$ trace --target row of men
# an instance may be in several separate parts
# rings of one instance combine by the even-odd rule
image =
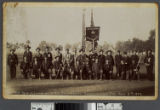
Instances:
[[[126,51],[122,56],[120,51],[118,49],[117,54],[116,56],[115,54],[115,61],[112,55],[112,51],[110,50],[106,51],[106,56],[101,48],[98,55],[95,51],[91,51],[90,55],[85,54],[85,50],[81,49],[79,51],[79,56],[75,51],[75,54],[71,54],[69,50],[70,49],[66,49],[66,54],[63,56],[60,50],[60,48],[56,48],[56,52],[57,52],[55,57],[53,57],[51,52],[49,51],[49,47],[46,47],[46,51],[42,54],[40,48],[36,48],[36,53],[33,57],[31,52],[30,50],[30,46],[27,46],[25,51],[23,55],[23,60],[20,64],[20,68],[23,75],[25,79],[27,79],[34,76],[34,78],[41,78],[50,79],[48,78],[57,79],[112,79],[113,77],[113,67],[115,64],[116,68],[116,78],[121,79],[139,79],[140,75],[139,73],[140,65],[140,60],[139,56],[136,55],[136,51],[133,52],[133,55],[129,56],[128,55]],[[151,50],[148,50],[146,55],[144,59],[145,67],[146,65],[147,76],[149,80],[153,80],[153,75],[154,57]],[[14,48],[9,51],[11,52],[8,56],[8,63],[10,70],[10,74],[12,80],[16,77],[16,67],[18,64],[18,58],[16,54]]]

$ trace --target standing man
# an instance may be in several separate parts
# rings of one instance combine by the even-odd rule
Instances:
[[[52,60],[53,60],[52,53],[50,52],[50,50],[49,50],[50,48],[47,45],[45,50],[45,53],[43,55],[44,58],[43,59],[45,60],[43,61],[43,67],[45,71],[45,77],[47,79],[51,78],[52,68],[54,66],[52,65]],[[45,68],[44,68],[45,67]]]
[[[91,52],[92,52],[89,58],[90,58],[90,62],[91,64],[90,63],[92,70],[93,73],[93,63],[94,65],[96,58],[98,61],[98,55],[96,51],[92,49]],[[93,76],[92,74],[93,78],[95,78],[94,73]],[[96,76],[96,79],[98,79],[98,76]]]
[[[74,53],[73,58],[74,56],[74,63],[75,65],[78,55],[76,47],[73,51]]]
[[[138,79],[138,75],[139,77],[138,72],[140,68],[138,64],[139,60],[139,58],[137,54],[136,53],[138,52],[134,51],[132,56],[131,57],[131,65],[132,75],[132,79],[135,79],[133,80]]]
[[[43,58],[42,54],[40,52],[40,48],[36,48],[36,53],[33,59],[32,67],[33,69],[33,74],[34,74],[36,79],[40,78],[41,76],[41,71]]]
[[[18,58],[16,54],[14,53],[15,51],[15,49],[11,49],[10,52],[10,54],[8,56],[7,62],[9,66],[10,72],[10,78],[12,79],[16,78],[16,67],[18,64]]]
[[[152,50],[148,50],[146,56],[144,60],[145,66],[146,64],[147,76],[149,80],[153,80],[153,71],[154,59],[154,55],[152,54]]]
[[[86,53],[85,55],[85,50],[83,49],[81,49],[79,50],[80,54],[77,58],[78,62],[79,60],[80,68],[80,79],[83,80],[81,79],[85,78],[85,65],[87,57]]]
[[[112,79],[113,77],[113,72],[114,60],[112,55],[112,51],[110,50],[109,50],[106,52],[107,54],[105,58],[105,66],[104,70],[105,68],[105,74],[106,72],[107,79]]]
[[[105,59],[105,55],[103,53],[103,49],[102,49],[99,51],[100,53],[98,57],[99,66],[100,72],[100,79],[103,79],[104,69]]]
[[[122,66],[121,62],[122,64],[122,56],[120,52],[120,49],[119,51],[118,49],[117,54],[115,57],[116,71],[116,76],[117,78],[121,78]]]
[[[27,80],[29,76],[30,77],[31,77],[31,73],[32,63],[32,52],[30,50],[31,47],[28,45],[27,44],[26,49],[23,55],[23,61],[26,60],[25,62],[26,64],[26,68],[28,71],[28,72],[25,77]]]
[[[68,71],[67,74],[68,72],[67,78],[69,79],[73,79],[74,67],[74,56],[70,53],[68,48],[66,49],[65,60],[65,68],[67,69],[64,69]]]
[[[59,51],[61,50],[60,47],[58,47],[54,50],[56,50],[56,54],[53,64],[53,66],[52,73],[53,71],[52,76],[52,80],[55,76],[56,80],[58,78],[62,78],[63,80],[63,66],[62,57],[62,53]]]
[[[55,49],[57,53],[56,52],[55,60],[57,56],[58,58],[59,56],[58,60],[59,58],[58,62],[61,63],[62,63],[62,53],[60,52],[60,48],[58,47]]]
[[[129,72],[130,68],[130,59],[128,55],[127,56],[127,52],[124,52],[123,61],[122,69],[123,73],[122,71],[123,75],[122,73],[122,79],[125,80],[127,79],[128,81],[130,74],[130,70]]]

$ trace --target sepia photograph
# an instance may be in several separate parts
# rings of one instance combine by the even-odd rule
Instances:
[[[3,72],[3,97],[6,99],[39,99],[62,100],[156,100],[158,96],[158,5],[154,3],[84,3],[64,2],[60,3],[54,2],[40,2],[36,3],[32,2],[4,2],[3,5]]]

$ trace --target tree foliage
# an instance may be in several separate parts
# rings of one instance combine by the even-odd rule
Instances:
[[[150,49],[154,51],[155,49],[155,30],[151,30],[150,33],[150,34],[147,40],[142,40],[135,37],[131,40],[123,41],[118,41],[116,44],[116,50],[127,51],[136,50],[141,52],[146,50]]]

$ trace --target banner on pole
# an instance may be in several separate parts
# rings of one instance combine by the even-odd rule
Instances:
[[[86,27],[86,41],[94,41],[92,40],[96,41],[99,40],[99,33],[100,27]]]

